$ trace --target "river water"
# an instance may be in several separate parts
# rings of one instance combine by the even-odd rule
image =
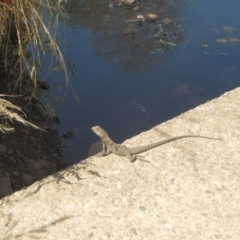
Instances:
[[[222,0],[150,1],[141,1],[139,10],[119,8],[109,6],[110,1],[82,0],[68,7],[70,14],[69,24],[65,29],[61,28],[62,36],[60,44],[64,53],[64,57],[69,66],[69,71],[71,83],[80,102],[77,102],[72,89],[65,85],[64,75],[59,72],[51,72],[46,79],[51,84],[51,90],[48,94],[48,98],[61,120],[61,124],[57,126],[61,134],[73,128],[77,129],[77,135],[73,138],[66,141],[67,145],[65,160],[75,162],[86,158],[90,147],[93,143],[99,140],[91,130],[92,126],[98,125],[106,130],[114,141],[120,142],[180,114],[239,86],[240,82],[240,43],[228,42],[222,43],[215,40],[223,37],[240,39],[240,22],[238,18],[240,10],[240,2],[236,0]],[[127,26],[129,19],[136,19],[137,15],[145,16],[150,13],[157,14],[161,20],[154,23],[144,22],[137,33],[125,35],[123,33]],[[161,42],[160,36],[165,36],[164,41]],[[189,126],[183,126],[187,131]]]

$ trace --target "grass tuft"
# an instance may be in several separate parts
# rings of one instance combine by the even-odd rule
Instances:
[[[24,112],[21,109],[21,108],[4,99],[0,99],[0,116],[2,123],[0,123],[0,131],[2,131],[4,133],[12,131],[14,131],[14,128],[10,127],[9,122],[13,122],[13,120],[20,122],[26,126],[30,126],[36,129],[44,131],[44,130],[33,124],[29,122],[21,117],[19,113],[21,113],[22,114],[25,116]],[[18,113],[16,112],[20,112]]]
[[[0,93],[12,95],[16,94],[19,95],[24,95],[24,86],[27,85],[25,81],[31,81],[32,86],[30,102],[36,91],[37,87],[37,72],[42,69],[41,62],[42,56],[48,53],[51,53],[52,63],[58,64],[64,72],[67,85],[69,81],[67,70],[63,56],[56,42],[59,18],[65,21],[67,16],[59,0],[0,0]],[[26,121],[21,117],[17,115],[16,111],[23,113],[21,109],[4,99],[0,99],[0,116],[4,119],[14,119],[23,123],[39,129],[39,128]],[[1,126],[0,125],[0,130],[5,132],[13,129]]]

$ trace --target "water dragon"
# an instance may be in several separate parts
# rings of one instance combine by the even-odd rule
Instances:
[[[203,138],[218,140],[222,140],[221,139],[203,136],[195,135],[185,135],[174,137],[164,140],[159,141],[157,142],[142,146],[130,148],[122,144],[117,144],[111,140],[107,133],[99,126],[94,126],[93,128],[92,126],[92,131],[101,138],[103,149],[97,156],[104,156],[110,154],[111,152],[115,154],[120,156],[124,156],[133,163],[137,158],[138,157],[134,154],[138,154],[149,150],[155,148],[159,146],[179,139],[192,137]]]

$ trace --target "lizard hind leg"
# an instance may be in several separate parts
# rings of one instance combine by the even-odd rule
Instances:
[[[142,156],[137,155],[139,156],[134,155],[133,157],[130,153],[128,153],[124,156],[127,157],[130,161],[131,162],[136,162],[134,161],[138,160],[150,163],[150,161],[144,160],[146,159]]]
[[[129,153],[128,153],[124,156],[131,162],[135,162],[137,160],[137,156],[133,156]]]

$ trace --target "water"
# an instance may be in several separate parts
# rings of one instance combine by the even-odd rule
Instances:
[[[99,139],[91,130],[92,126],[98,125],[104,128],[115,142],[120,142],[180,114],[239,86],[240,82],[240,63],[239,59],[240,51],[240,43],[219,43],[215,40],[222,37],[231,37],[240,39],[240,24],[238,20],[238,15],[240,11],[240,4],[238,0],[227,1],[221,0],[216,1],[212,0],[174,1],[141,1],[143,9],[138,12],[119,8],[109,8],[109,1],[82,1],[80,8],[74,7],[75,12],[71,14],[70,25],[65,31],[64,37],[68,42],[64,49],[65,60],[75,64],[74,72],[70,77],[74,90],[79,99],[78,104],[70,87],[66,88],[64,77],[59,73],[51,73],[47,80],[51,85],[50,98],[62,122],[58,128],[61,133],[73,128],[78,130],[77,136],[67,141],[68,145],[65,160],[76,162],[85,158],[91,145]],[[126,26],[125,20],[132,18],[141,13],[152,13],[160,13],[162,19],[170,16],[176,23],[175,27],[162,24],[164,31],[173,32],[172,41],[178,45],[165,47],[153,36],[158,31],[153,24],[144,24],[137,34],[124,36],[122,32]],[[63,105],[59,103],[63,96],[66,101]],[[203,43],[208,45],[205,49],[201,48]],[[187,132],[188,127],[184,126]]]

